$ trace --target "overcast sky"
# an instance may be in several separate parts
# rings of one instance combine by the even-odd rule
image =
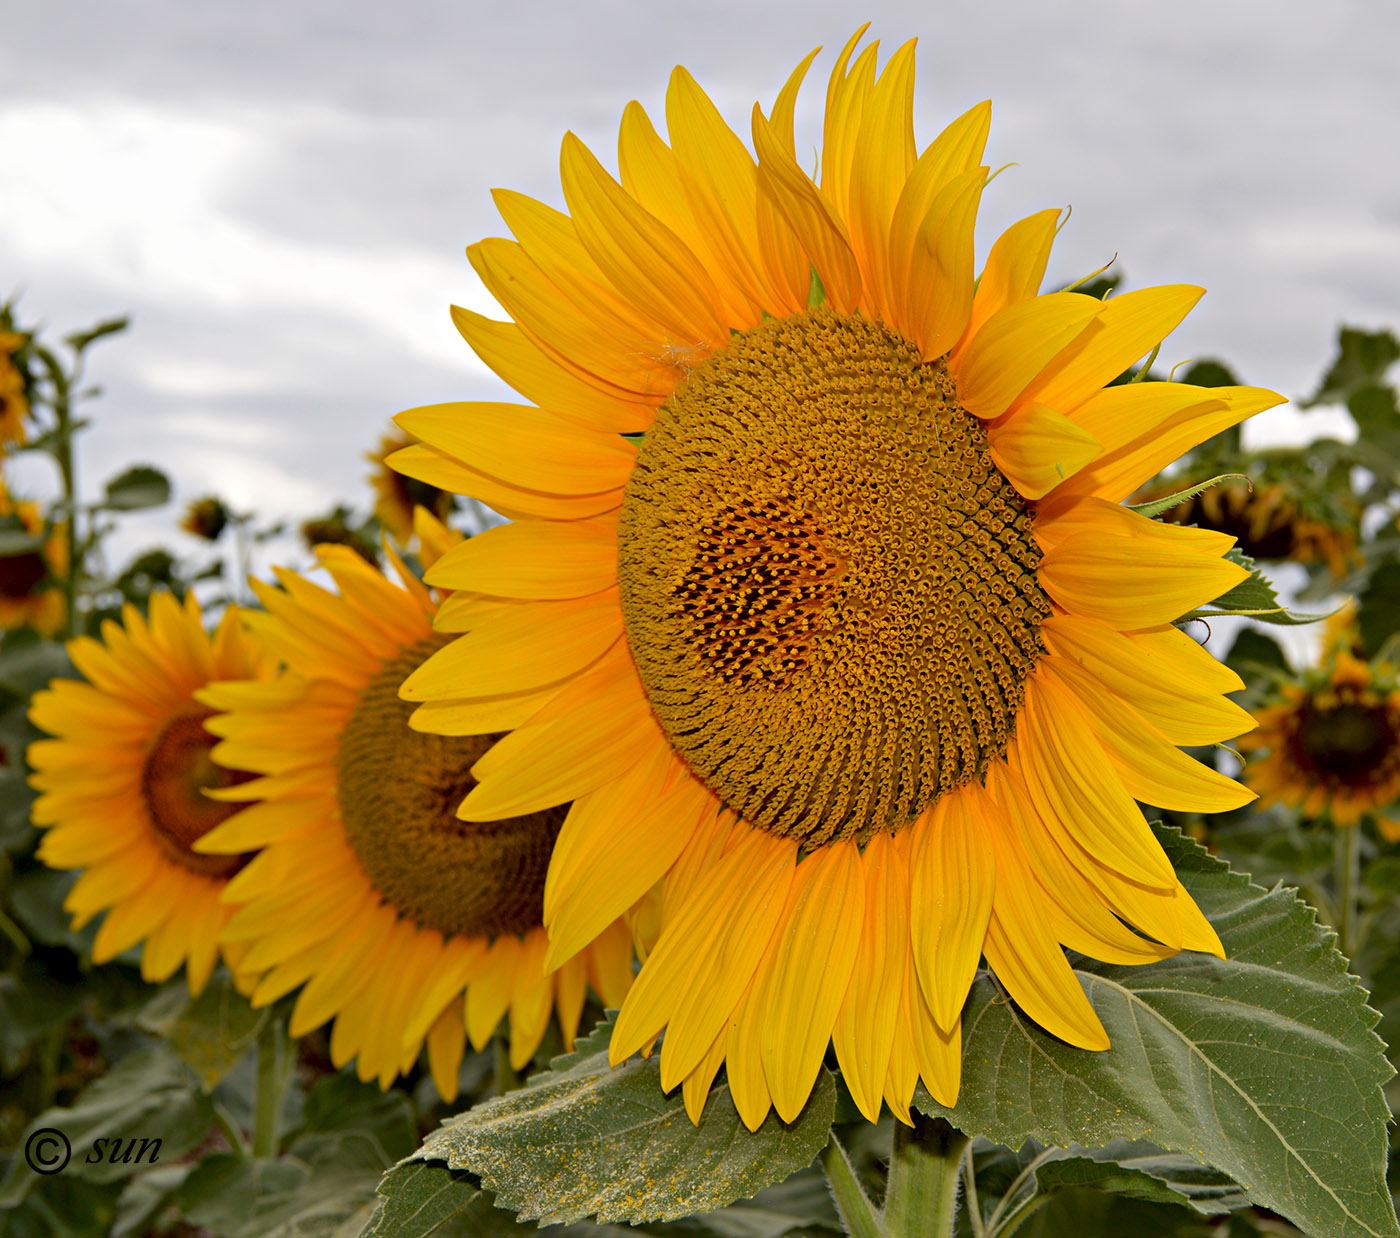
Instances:
[[[1305,396],[1330,358],[1337,323],[1400,327],[1400,5],[1340,0],[1178,0],[1170,6],[1115,0],[836,3],[831,0],[654,0],[368,3],[363,0],[0,0],[0,297],[22,289],[21,314],[65,332],[110,314],[131,313],[131,334],[99,349],[91,374],[106,387],[81,459],[88,485],[138,459],[168,468],[183,500],[212,490],[269,515],[307,515],[340,499],[368,506],[362,457],[398,409],[447,399],[510,398],[455,333],[447,313],[452,302],[494,312],[462,252],[471,241],[504,231],[488,197],[491,186],[515,187],[559,206],[558,141],[572,128],[611,166],[621,109],[636,97],[661,126],[668,71],[685,63],[742,134],[755,98],[767,108],[792,66],[816,44],[826,46],[799,104],[799,150],[813,147],[831,56],[867,16],[884,50],[920,38],[916,128],[921,144],[978,99],[994,99],[990,163],[1014,162],[985,195],[979,251],[1010,221],[1047,206],[1074,205],[1053,257],[1048,282],[1068,282],[1118,255],[1129,286],[1178,281],[1205,284],[1209,296],[1163,349],[1163,362],[1219,355],[1247,381]],[[1299,414],[1281,413],[1262,432],[1296,435]],[[169,514],[128,536],[157,537]]]

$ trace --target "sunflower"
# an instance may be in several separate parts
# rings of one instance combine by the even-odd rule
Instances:
[[[267,613],[248,616],[261,642],[286,661],[287,673],[274,682],[214,685],[200,699],[223,712],[208,724],[225,740],[214,750],[217,761],[264,775],[224,794],[263,802],[199,842],[206,855],[260,852],[229,885],[224,900],[238,905],[224,938],[248,947],[246,965],[264,973],[252,998],[258,1006],[302,986],[290,1028],[298,1036],[334,1017],[330,1048],[337,1067],[356,1057],[359,1076],[387,1086],[415,1063],[426,1037],[431,1070],[441,1096],[453,1100],[466,1039],[480,1050],[509,1011],[511,1062],[519,1070],[534,1053],[556,1008],[566,1044],[572,1045],[589,981],[608,1004],[620,1004],[631,980],[631,937],[620,921],[554,976],[545,974],[541,897],[549,855],[565,811],[554,807],[481,826],[461,823],[452,811],[474,783],[469,771],[492,739],[431,736],[410,729],[398,686],[446,639],[431,630],[436,601],[389,551],[403,587],[397,587],[346,547],[325,546],[317,554],[340,591],[334,594],[288,571],[277,572],[283,589],[254,583]],[[457,539],[420,509],[416,530],[428,562]]]
[[[1355,512],[1320,510],[1313,513],[1295,483],[1275,482],[1263,484],[1236,482],[1215,487],[1180,503],[1163,514],[1163,520],[1225,532],[1236,538],[1239,549],[1254,559],[1287,560],[1304,565],[1325,564],[1333,576],[1339,578],[1361,563],[1358,549],[1359,515]],[[1134,502],[1153,501],[1208,479],[1204,476],[1190,480],[1175,476],[1143,489]]]
[[[1100,1050],[1109,1042],[1060,946],[1122,964],[1221,945],[1177,878],[1133,800],[1204,812],[1238,806],[1252,795],[1176,749],[1237,736],[1253,722],[1222,694],[1242,684],[1172,621],[1243,580],[1225,534],[1153,523],[1120,501],[1182,451],[1282,398],[1262,389],[1149,383],[1104,387],[1173,329],[1202,290],[1162,286],[1102,301],[1070,291],[1037,296],[1059,212],[1041,211],[1007,229],[974,279],[973,239],[990,105],[974,106],[920,154],[912,139],[913,43],[876,72],[876,46],[854,55],[861,32],[842,50],[828,88],[820,185],[794,158],[793,107],[810,55],[752,127],[755,159],[683,68],[669,81],[667,146],[635,102],[622,115],[619,183],[572,134],[562,144],[564,213],[504,190],[495,201],[518,240],[486,239],[468,254],[513,323],[453,310],[466,340],[533,404],[462,403],[411,410],[399,422],[422,441],[390,461],[409,474],[492,504],[512,521],[447,552],[426,579],[455,591],[451,630],[466,630],[406,681],[417,728],[466,734],[514,729],[477,764],[461,818],[487,822],[571,802],[546,880],[547,967],[559,967],[660,882],[659,934],[619,1015],[609,1052],[619,1062],[665,1034],[660,1069],[696,1121],[721,1063],[744,1123],[798,1115],[831,1041],[857,1105],[873,1121],[884,1099],[905,1122],[918,1077],[946,1104],[959,1089],[961,1009],[982,955],[1027,1015],[1069,1043]]]
[[[1374,816],[1381,834],[1390,841],[1400,841],[1400,823],[1380,813],[1400,798],[1400,682],[1395,667],[1384,661],[1368,662],[1357,656],[1346,624],[1331,625],[1321,664],[1306,674],[1300,683],[1284,683],[1257,715],[1258,729],[1237,742],[1241,751],[1252,755],[1245,769],[1245,781],[1259,793],[1262,806],[1282,802],[1309,818],[1325,818],[1338,827],[1355,827],[1365,815]]]
[[[368,479],[376,494],[374,514],[381,524],[400,545],[407,545],[413,536],[415,510],[420,507],[427,510],[440,521],[446,519],[454,509],[456,500],[453,494],[399,473],[387,466],[385,462],[389,456],[414,442],[409,436],[396,430],[382,436],[377,450],[366,453],[364,458],[375,466]]]
[[[228,523],[230,516],[229,510],[217,496],[210,495],[190,502],[179,520],[179,528],[193,536],[212,542],[217,542]]]
[[[0,454],[7,444],[24,442],[27,437],[26,423],[30,415],[30,409],[24,372],[14,362],[14,354],[26,343],[26,335],[0,329]]]
[[[220,931],[231,915],[218,897],[247,857],[203,854],[194,848],[199,839],[241,807],[217,802],[205,794],[248,777],[215,765],[209,755],[217,740],[203,725],[212,711],[193,697],[198,688],[225,680],[267,679],[276,666],[247,640],[237,609],[228,608],[211,637],[204,631],[199,605],[191,593],[182,605],[166,592],[153,596],[149,621],[128,603],[121,622],[104,621],[101,642],[83,635],[67,644],[72,661],[86,681],[59,679],[34,696],[29,715],[34,724],[56,738],[37,740],[28,748],[32,785],[41,792],[33,807],[33,822],[46,830],[37,855],[53,868],[84,870],[64,902],[78,928],[107,909],[93,945],[93,961],[103,963],[142,941],[141,973],[148,982],[163,982],[184,963],[191,993],[201,992],[218,958]],[[237,974],[243,971],[237,950],[225,954]]]
[[[47,638],[63,627],[66,615],[64,596],[59,583],[66,574],[68,561],[65,526],[56,523],[39,548],[0,556],[0,631],[28,626]],[[0,476],[0,526],[37,539],[46,522],[38,506],[28,501],[12,499],[2,476]]]

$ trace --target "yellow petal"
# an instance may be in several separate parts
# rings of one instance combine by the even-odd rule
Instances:
[[[563,191],[581,241],[621,293],[664,328],[676,344],[717,346],[727,335],[717,292],[703,267],[679,237],[637,203],[609,176],[585,145],[571,133],[566,135],[561,148],[561,178]]]
[[[986,180],[986,169],[979,166],[953,179],[935,199],[919,229],[908,271],[908,289],[903,307],[905,330],[918,343],[923,360],[930,361],[946,354],[965,331],[974,296],[974,261],[973,242],[977,210]]]
[[[461,1002],[453,1001],[444,1008],[427,1033],[427,1044],[431,1075],[440,1097],[449,1104],[456,1099],[459,1087],[459,1073],[466,1042],[464,1019]]]
[[[1018,725],[1018,740],[1027,788],[1041,818],[1055,817],[1082,842],[1088,852],[1129,879],[1155,888],[1172,889],[1176,880],[1171,865],[1095,739],[1091,720],[1068,689],[1039,671],[1027,679],[1025,704]]]
[[[1022,393],[1028,390],[1054,358],[1088,330],[1102,312],[1103,305],[1093,298],[1073,293],[1054,293],[1007,306],[993,314],[965,347],[955,364],[950,360],[950,371],[957,384],[960,402],[971,413],[987,420],[1001,416]]]
[[[610,1057],[614,1064],[627,1058],[670,1023],[663,1054],[663,1087],[673,1086],[699,1063],[746,986],[772,936],[791,884],[796,846],[791,840],[780,840],[750,827],[738,845],[706,874],[666,928],[628,996],[611,1039]]]
[[[813,851],[797,868],[793,886],[798,891],[793,913],[777,930],[778,951],[768,991],[763,1048],[764,1069],[776,1110],[785,1122],[795,1121],[812,1091],[855,961],[860,938],[849,927],[863,922],[865,890],[858,849],[853,842],[836,842]]]
[[[1256,798],[1253,792],[1180,751],[1140,714],[1069,659],[1048,657],[1041,664],[1074,692],[1092,718],[1097,736],[1128,792],[1140,802],[1175,810],[1211,813],[1232,810]]]
[[[995,886],[995,861],[981,836],[986,832],[986,815],[990,807],[980,785],[971,783],[944,795],[924,817],[912,827],[910,883],[913,954],[921,989],[940,1028],[951,1029],[958,1019],[977,968]]]
[[[1025,218],[1010,226],[993,245],[979,280],[964,338],[954,350],[954,356],[960,358],[963,349],[992,314],[1006,306],[1028,300],[1036,296],[1044,276],[1060,213],[1059,208],[1050,208]]]
[[[599,432],[529,405],[472,402],[424,406],[399,413],[394,420],[409,433],[478,470],[515,485],[559,494],[592,494],[625,485],[635,460],[636,448],[621,436]]]
[[[1203,388],[1174,383],[1145,382],[1106,388],[1090,397],[1074,410],[1072,420],[1104,443],[1104,453],[1065,487],[1064,494],[1092,495],[1117,503],[1191,448],[1260,411],[1283,402],[1283,397],[1267,389],[1247,387]]]
[[[758,158],[761,191],[788,223],[822,282],[827,301],[837,313],[851,314],[859,304],[862,287],[858,264],[838,215],[773,133],[755,104],[753,115],[753,139]]]
[[[996,465],[1024,497],[1037,500],[1083,468],[1101,453],[1102,447],[1097,439],[1064,416],[1041,404],[1031,403],[1008,417],[993,424],[988,433],[990,452]]]
[[[642,398],[619,387],[606,392],[595,382],[586,381],[544,353],[516,323],[495,321],[459,306],[452,306],[450,311],[455,326],[484,363],[516,391],[538,405],[615,433],[629,433],[646,430],[654,418],[654,411],[668,393],[661,391]]]
[[[617,582],[617,521],[608,520],[582,520],[561,524],[532,520],[490,528],[447,552],[425,577],[429,585],[506,597],[552,599],[585,597],[609,587]]]
[[[872,1123],[878,1119],[899,1010],[905,968],[909,953],[909,909],[908,876],[902,855],[887,832],[878,832],[867,845],[862,858],[866,886],[864,923],[858,937],[857,959],[831,1036],[843,1077],[859,1109]]]
[[[513,934],[502,934],[491,946],[467,988],[465,1007],[466,1026],[469,1039],[477,1051],[484,1049],[509,1007],[515,983],[515,976],[521,953],[521,940]]]
[[[1037,578],[1053,599],[1069,612],[1101,620],[1121,630],[1146,627],[1170,622],[1226,593],[1250,575],[1242,566],[1218,557],[1234,540],[1208,531],[1163,524],[1102,500],[1085,498],[1076,505],[1087,513],[1083,525],[1050,521],[1036,525],[1036,536],[1045,552]]]
[[[1241,707],[1217,694],[1235,687],[1211,687],[1190,673],[1195,663],[1168,659],[1168,651],[1189,658],[1173,645],[1158,648],[1141,644],[1142,633],[1123,634],[1096,620],[1067,615],[1051,615],[1041,627],[1050,651],[1075,661],[1138,710],[1173,743],[1197,746],[1221,742],[1254,728],[1254,719]],[[1208,653],[1190,641],[1202,657],[1220,667]]]
[[[1204,293],[1204,288],[1188,285],[1166,285],[1138,290],[1102,301],[1098,322],[1101,330],[1079,340],[1040,375],[1027,389],[1023,398],[1041,402],[1068,414],[1157,345],[1177,326]]]

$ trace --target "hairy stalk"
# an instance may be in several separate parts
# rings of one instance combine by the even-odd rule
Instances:
[[[251,1148],[254,1157],[276,1157],[279,1148],[281,1112],[292,1073],[293,1047],[288,1037],[284,1020],[273,1013],[265,1021],[257,1039],[257,1083],[254,1125]]]
[[[843,1226],[851,1238],[884,1238],[887,1232],[879,1212],[866,1194],[843,1146],[833,1129],[829,1142],[819,1155],[819,1160]]]
[[[1359,945],[1357,938],[1358,902],[1360,878],[1360,825],[1342,828],[1334,827],[1334,867],[1337,913],[1336,927],[1338,935],[1338,948],[1349,959],[1353,958]]]
[[[953,1234],[958,1202],[963,1154],[969,1138],[941,1118],[930,1118],[915,1111],[913,1128],[895,1125],[884,1213],[884,1228],[890,1236],[915,1235],[948,1238]]]

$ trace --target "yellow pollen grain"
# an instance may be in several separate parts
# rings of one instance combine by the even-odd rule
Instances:
[[[476,784],[469,769],[501,736],[448,737],[413,731],[407,724],[414,707],[397,696],[402,682],[451,637],[429,637],[388,658],[363,689],[341,737],[337,762],[339,800],[346,837],[375,889],[400,915],[448,934],[494,937],[506,933],[523,933],[542,924],[543,889],[550,855],[568,805],[520,818],[479,823],[457,820],[456,808]]]
[[[658,411],[626,489],[619,525],[619,575],[628,640],[651,705],[671,740],[699,778],[755,825],[811,845],[903,827],[940,795],[980,776],[1011,738],[1026,679],[1042,650],[1039,628],[1050,607],[1034,576],[1040,559],[1025,503],[992,463],[981,423],[959,405],[953,382],[940,363],[923,364],[917,348],[878,322],[821,308],[802,315],[764,322],[707,359]]]

